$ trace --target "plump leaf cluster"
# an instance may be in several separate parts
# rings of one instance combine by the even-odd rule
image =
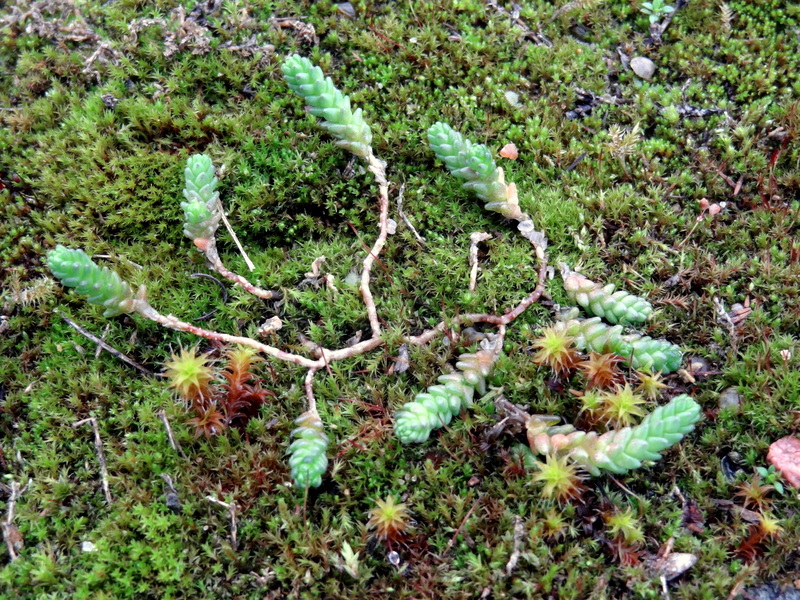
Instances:
[[[212,161],[207,155],[197,154],[189,158],[184,172],[185,182],[183,193],[185,200],[181,202],[181,206],[184,211],[184,232],[191,240],[210,240],[214,235],[218,226],[221,216],[218,206],[219,194],[216,190],[218,183]]]
[[[104,316],[113,316],[123,313],[133,312],[135,299],[131,288],[127,282],[123,281],[117,273],[109,268],[97,266],[84,251],[79,249],[69,249],[60,244],[47,254],[47,263],[52,273],[65,286],[74,288],[78,293],[87,296],[88,302],[106,307]]]
[[[488,147],[481,144],[474,144],[445,123],[438,122],[429,128],[427,135],[430,147],[453,175],[465,182],[462,187],[473,192],[481,199],[488,203],[503,202],[507,201],[507,187],[503,180],[502,170],[498,168]]]
[[[667,404],[657,408],[637,425],[609,431],[601,435],[595,432],[576,431],[572,426],[558,426],[548,428],[544,422],[536,423],[536,417],[528,424],[531,449],[541,454],[550,455],[557,454],[567,456],[593,476],[599,476],[603,470],[619,474],[641,467],[644,461],[655,461],[661,458],[661,452],[680,441],[683,437],[694,429],[694,425],[701,419],[701,406],[689,395],[681,395],[674,398]]]
[[[494,362],[494,354],[485,350],[481,350],[474,354],[462,354],[456,365],[459,372],[442,375],[438,379],[439,384],[428,387],[426,391],[416,395],[414,401],[405,404],[397,413],[395,419],[395,432],[402,443],[421,443],[428,439],[432,431],[449,424],[453,417],[471,404],[476,390],[480,393],[485,393],[485,379],[491,372]]]
[[[644,322],[652,313],[652,306],[647,300],[623,290],[615,291],[616,287],[612,284],[603,286],[575,272],[567,272],[564,277],[564,286],[570,300],[578,304],[590,315],[600,317],[613,324],[630,325],[638,325]]]
[[[668,404],[657,408],[643,419],[637,426],[624,428],[607,432],[599,436],[595,433],[586,434],[582,444],[572,450],[571,457],[594,475],[599,475],[601,469],[619,474],[641,467],[643,461],[655,461],[661,458],[660,452],[679,442],[684,436],[693,430],[695,424],[701,419],[701,407],[689,395],[681,395],[672,399]]]
[[[616,473],[622,473],[640,467],[643,461],[655,461],[661,458],[660,452],[677,443],[687,434],[693,430],[695,425],[701,418],[701,406],[691,397],[684,394],[672,399],[668,404],[657,408],[643,419],[639,425],[605,433],[599,437],[594,454],[593,463],[596,467]]]
[[[298,488],[305,489],[321,485],[323,474],[327,471],[328,460],[326,454],[328,438],[323,429],[323,424],[317,412],[308,411],[299,416],[295,422],[297,426],[292,432],[293,441],[289,448],[290,457],[289,461],[293,481]]]
[[[679,347],[665,340],[657,339],[638,333],[625,334],[622,325],[610,326],[601,322],[599,316],[588,319],[572,319],[559,324],[573,340],[578,349],[602,353],[611,352],[622,357],[627,365],[639,370],[659,371],[663,373],[672,373],[681,367],[682,353]]]
[[[352,110],[349,98],[336,88],[330,77],[325,77],[320,67],[314,65],[308,58],[295,54],[287,58],[281,67],[286,81],[292,90],[304,99],[313,115],[323,119],[322,127],[338,140],[336,143],[359,157],[368,158],[372,152],[371,146],[372,134],[370,127],[363,119],[361,109]]]

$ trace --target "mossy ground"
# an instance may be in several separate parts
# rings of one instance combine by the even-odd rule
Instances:
[[[25,544],[17,561],[2,560],[0,596],[4,598],[580,598],[661,597],[660,585],[642,565],[624,566],[607,541],[617,532],[603,518],[624,515],[638,550],[654,553],[673,536],[676,551],[696,553],[699,563],[668,588],[673,599],[718,599],[759,581],[797,581],[800,516],[796,491],[776,494],[770,510],[785,530],[748,562],[735,553],[748,534],[748,523],[712,500],[743,501],[720,467],[729,451],[741,453],[745,479],[766,462],[768,444],[797,430],[800,405],[799,309],[800,69],[798,5],[771,0],[728,2],[734,18],[727,24],[716,0],[693,0],[679,11],[659,47],[647,46],[647,19],[634,0],[599,1],[549,20],[555,8],[547,1],[526,2],[519,17],[553,41],[550,47],[525,38],[509,20],[481,1],[354,3],[354,19],[327,3],[225,1],[214,11],[188,5],[208,31],[165,58],[165,37],[178,30],[177,2],[86,1],[73,11],[21,1],[0,32],[0,260],[4,307],[0,343],[0,468],[25,487],[14,517]],[[423,134],[438,119],[496,150],[513,141],[521,154],[516,162],[498,159],[520,189],[522,207],[549,236],[551,263],[564,260],[587,274],[648,296],[659,309],[646,333],[667,338],[708,361],[712,373],[689,385],[676,375],[669,383],[701,401],[709,417],[655,468],[588,481],[587,507],[554,508],[507,453],[511,439],[481,450],[481,433],[494,422],[490,403],[480,404],[421,446],[403,447],[391,435],[392,412],[440,374],[458,351],[439,340],[411,351],[411,370],[389,376],[398,344],[333,365],[316,379],[316,393],[332,444],[330,474],[307,498],[290,486],[285,456],[293,419],[305,408],[301,370],[273,361],[260,373],[277,396],[245,430],[194,441],[187,414],[160,378],[142,376],[107,353],[95,358],[94,347],[60,318],[66,314],[99,336],[108,322],[107,343],[154,369],[178,346],[197,341],[128,316],[111,319],[60,286],[33,307],[13,302],[14,290],[48,274],[42,258],[57,242],[102,255],[132,283],[146,283],[154,307],[190,319],[218,307],[209,328],[250,335],[275,309],[286,325],[274,342],[299,350],[298,333],[330,348],[369,328],[359,294],[344,281],[376,234],[376,189],[368,174],[344,175],[349,159],[315,124],[281,79],[279,64],[292,51],[309,55],[363,109],[392,182],[406,184],[404,210],[428,242],[423,250],[401,223],[373,273],[378,310],[394,341],[462,311],[502,312],[533,289],[536,263],[530,247],[501,217],[483,211],[434,160]],[[254,280],[287,291],[287,301],[276,309],[235,290],[223,307],[218,287],[187,276],[206,267],[180,231],[180,196],[184,159],[201,151],[225,168],[219,189],[234,226],[256,265]],[[512,325],[495,379],[511,401],[573,420],[578,407],[531,359],[530,340],[552,315],[538,304]],[[388,548],[366,532],[367,512],[390,493],[407,504],[415,522],[402,542]],[[91,431],[71,424],[90,415],[98,418],[114,503],[104,502]],[[469,233],[480,229],[496,234],[484,247],[478,290],[467,295]],[[728,307],[748,299],[753,312],[731,337],[715,313],[714,296]],[[322,254],[340,290],[297,288],[314,259]],[[631,130],[637,123],[642,136],[622,162],[608,147],[612,125]],[[656,61],[653,81],[641,81],[620,64],[617,50]],[[269,17],[298,17],[315,28],[319,45],[269,23]],[[685,529],[675,486],[705,515],[704,531]],[[227,513],[204,499],[208,494],[238,504],[238,544],[232,546]],[[733,385],[743,398],[739,411],[716,411],[718,392]],[[717,217],[695,226],[700,198],[728,203]],[[504,569],[514,548],[515,515],[524,520],[519,562],[510,577]],[[567,118],[580,102],[579,89],[607,98],[576,119]],[[161,473],[173,477],[184,512],[168,510]],[[226,233],[219,242],[226,261],[239,272],[247,270]],[[163,408],[187,457],[174,453],[158,413]],[[358,571],[342,569],[344,542],[358,553]],[[163,18],[132,36],[128,26],[143,18]],[[686,106],[719,110],[701,117],[681,114]],[[566,300],[556,279],[547,288],[554,302]],[[252,39],[256,54],[229,49]],[[105,42],[108,46],[88,68],[87,60]]]

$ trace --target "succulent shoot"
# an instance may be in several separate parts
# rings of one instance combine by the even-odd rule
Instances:
[[[644,299],[621,290],[615,292],[615,286],[611,284],[603,286],[590,280],[581,274],[570,270],[568,266],[562,263],[561,268],[565,289],[570,300],[581,306],[589,315],[604,318],[608,323],[626,325],[639,325],[649,318],[653,311],[651,304]]]
[[[482,200],[486,202],[485,206],[487,210],[497,212],[508,218],[520,220],[527,217],[520,211],[515,183],[506,184],[502,168],[497,167],[490,150],[483,144],[474,144],[445,123],[438,122],[429,128],[427,133],[430,147],[451,173],[463,182],[462,187],[473,192]]]
[[[404,405],[397,413],[395,419],[395,432],[402,443],[421,443],[428,439],[432,431],[449,424],[453,417],[472,404],[474,392],[485,393],[486,386],[485,379],[490,373],[496,359],[494,352],[485,348],[473,354],[462,354],[456,365],[458,372],[443,375],[438,378],[439,384],[431,386],[424,392],[417,394],[414,400]]]
[[[104,316],[114,316],[124,313],[135,312],[137,300],[129,284],[121,279],[117,273],[109,268],[97,266],[84,251],[79,249],[69,249],[62,245],[58,245],[55,249],[48,253],[47,262],[52,273],[65,287],[73,287],[79,293],[88,297],[88,302],[106,307]]]
[[[679,370],[683,354],[679,347],[665,340],[657,340],[638,333],[624,334],[622,325],[609,326],[603,323],[599,317],[589,319],[569,319],[560,321],[556,326],[574,339],[575,344],[580,350],[617,354],[624,359],[625,364],[639,370],[659,371],[666,374]]]
[[[551,427],[551,421],[537,416],[531,417],[527,424],[528,439],[532,450],[540,454],[566,456],[592,475],[597,476],[604,470],[620,474],[640,467],[644,461],[655,461],[661,458],[661,452],[678,442],[693,429],[695,424],[701,419],[701,408],[689,395],[680,395],[664,406],[659,407],[645,417],[639,425],[610,431],[600,435],[595,432],[576,431],[571,425]]]
[[[181,202],[181,206],[184,211],[184,232],[195,244],[201,251],[206,251],[214,238],[221,216],[219,209],[219,194],[216,190],[218,183],[213,164],[210,158],[200,153],[189,158],[184,172],[185,182],[183,193],[185,200]]]
[[[316,66],[307,58],[296,54],[286,58],[281,68],[288,86],[297,94],[303,98],[314,116],[324,119],[321,126],[339,141],[335,143],[362,158],[368,159],[372,153],[371,143],[372,139],[371,129],[363,119],[361,109],[352,110],[349,98],[336,88],[330,77],[325,77],[320,67]]]
[[[307,411],[299,416],[295,422],[297,426],[292,432],[293,441],[289,447],[291,472],[293,480],[296,486],[301,489],[321,486],[322,476],[327,470],[328,460],[326,454],[328,438],[323,429],[323,424],[316,411]]]

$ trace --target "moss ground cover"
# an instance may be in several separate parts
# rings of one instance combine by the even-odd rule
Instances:
[[[663,594],[652,557],[673,537],[675,552],[696,554],[697,565],[669,584],[670,598],[723,599],[766,581],[795,585],[800,541],[797,491],[759,488],[754,469],[765,466],[768,444],[799,429],[800,133],[800,9],[788,3],[694,0],[680,7],[657,45],[638,1],[581,2],[558,13],[551,2],[524,2],[515,25],[502,5],[471,0],[400,3],[199,2],[84,2],[68,5],[44,1],[8,4],[0,30],[0,456],[2,520],[19,483],[13,521],[24,544],[0,559],[0,598],[474,598],[658,598]],[[501,313],[529,293],[537,277],[531,246],[463,189],[429,150],[426,129],[439,120],[492,149],[508,180],[518,184],[520,206],[548,236],[551,265],[565,262],[588,277],[646,298],[656,310],[640,331],[682,347],[684,371],[665,377],[665,400],[686,392],[703,405],[706,419],[655,467],[583,481],[579,500],[562,506],[543,494],[510,436],[485,439],[498,420],[492,400],[481,401],[418,446],[402,446],[392,434],[393,414],[475,346],[452,335],[409,350],[409,371],[395,373],[401,338],[464,312]],[[48,283],[45,253],[58,245],[83,248],[135,286],[146,282],[152,305],[189,321],[214,309],[208,328],[252,336],[266,318],[279,314],[285,326],[268,339],[301,353],[301,337],[331,348],[370,328],[353,277],[377,229],[375,182],[324,133],[285,85],[280,65],[293,52],[310,57],[364,111],[376,153],[387,162],[393,200],[404,182],[404,212],[427,242],[422,247],[392,208],[398,227],[373,271],[373,292],[390,341],[385,348],[340,362],[315,378],[318,407],[329,437],[330,468],[319,487],[306,494],[292,486],[286,455],[295,418],[305,409],[302,370],[271,360],[256,367],[263,386],[276,393],[245,426],[195,440],[189,412],[159,376],[144,375],[88,341],[62,320],[65,315],[154,373],[182,346],[222,357],[225,349],[126,315],[108,319],[74,292]],[[251,273],[222,228],[218,248],[228,266],[285,298],[267,303],[230,286],[226,303],[214,282],[188,277],[207,268],[181,230],[183,173],[187,157],[201,152],[213,158],[227,215],[256,267]],[[509,328],[504,351],[488,381],[516,405],[578,423],[586,417],[569,389],[582,386],[534,363],[533,341],[554,321],[550,303],[570,303],[559,277],[547,283],[548,302],[534,305]],[[395,537],[374,535],[369,512],[390,496],[405,506],[404,527]],[[72,424],[90,417],[98,421],[113,502],[105,501],[92,430]],[[493,233],[481,246],[478,286],[468,293],[470,232]],[[300,284],[321,254],[338,290]],[[641,80],[624,64],[637,55],[655,61],[653,80]],[[719,410],[718,393],[733,387],[740,405]],[[703,198],[724,208],[698,222]],[[520,150],[516,162],[496,156],[507,142]],[[237,505],[235,536],[229,512],[206,497]],[[162,418],[170,422],[179,453],[172,444]]]

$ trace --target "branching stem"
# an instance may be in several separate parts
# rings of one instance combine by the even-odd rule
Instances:
[[[379,187],[379,205],[380,209],[379,226],[379,234],[372,248],[365,258],[363,264],[360,289],[366,308],[372,332],[373,338],[379,338],[381,334],[381,326],[377,316],[375,302],[370,287],[370,277],[372,265],[384,247],[388,234],[388,210],[389,206],[388,193],[388,182],[385,175],[386,164],[371,153],[368,158],[369,169],[374,175]]]
[[[260,298],[267,300],[276,299],[280,299],[283,295],[278,291],[265,290],[256,286],[251,283],[244,277],[227,269],[224,265],[217,251],[215,239],[211,239],[207,248],[205,254],[212,268],[222,276],[238,284],[248,292]]]
[[[312,368],[308,370],[305,379],[305,389],[308,402],[308,407],[307,411],[319,415],[316,407],[316,400],[313,391],[313,378],[317,368]]]
[[[73,423],[73,429],[88,423],[91,424],[94,434],[94,444],[100,468],[102,485],[106,500],[109,505],[113,502],[109,487],[108,474],[104,453],[97,420],[94,416]]]

